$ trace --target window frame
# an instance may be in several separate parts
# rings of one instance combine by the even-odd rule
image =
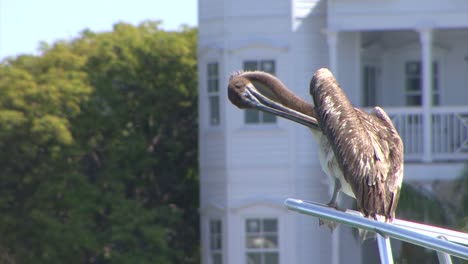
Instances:
[[[222,264],[223,262],[223,222],[221,218],[210,218],[208,221],[208,237],[209,243],[208,247],[209,263],[212,264]],[[214,234],[213,224],[215,223],[219,225],[219,226],[216,231],[220,231],[215,233]],[[215,256],[219,256],[218,261],[219,259],[219,262],[215,261]]]
[[[280,221],[278,217],[258,216],[253,217],[248,217],[244,218],[244,232],[245,240],[244,238],[245,261],[248,264],[249,264],[249,254],[259,254],[260,258],[260,264],[268,264],[266,258],[267,254],[276,254],[277,264],[281,263],[280,262],[280,231],[279,227],[280,225]],[[249,238],[256,238],[256,237],[261,239],[267,237],[274,238],[276,241],[276,247],[265,247],[267,246],[259,247],[249,247]],[[256,232],[249,232],[249,221],[258,221],[260,225],[259,226],[259,230]],[[265,231],[265,222],[270,220],[274,220],[276,229],[273,231]]]
[[[421,107],[423,103],[423,95],[422,64],[422,60],[406,60],[404,63],[404,94],[405,106],[414,107]],[[433,60],[431,67],[432,73],[431,89],[432,93],[432,105],[436,106],[440,105],[441,101],[440,80],[440,64],[437,60]],[[409,99],[411,97],[418,98],[416,103],[411,103]],[[417,82],[417,87],[409,85],[412,82]],[[416,69],[412,74],[410,68],[415,66]]]
[[[244,124],[248,126],[269,126],[278,124],[278,119],[275,115],[268,113],[263,112],[255,109],[245,109],[244,112]],[[256,71],[254,70],[264,71],[274,75],[276,75],[276,69],[277,65],[275,59],[246,59],[242,61],[242,67],[244,71]],[[253,85],[259,85],[258,83]]]
[[[362,70],[362,98],[361,102],[363,107],[373,107],[377,105],[377,96],[379,85],[379,67],[374,64],[364,64]]]
[[[220,93],[219,85],[220,83],[220,70],[219,63],[215,61],[206,63],[206,91],[207,95],[208,117],[208,125],[211,127],[219,127],[221,124]]]

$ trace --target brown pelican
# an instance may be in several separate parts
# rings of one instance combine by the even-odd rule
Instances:
[[[253,108],[280,116],[309,127],[319,143],[320,149],[320,160],[322,168],[329,177],[334,192],[328,205],[337,208],[336,200],[340,191],[356,199],[360,211],[365,217],[377,220],[381,219],[387,222],[391,222],[398,202],[403,175],[403,143],[390,118],[380,107],[375,107],[370,114],[352,106],[348,99],[329,70],[320,68],[314,75],[310,84],[310,93],[313,99],[311,104],[297,96],[291,91],[277,78],[269,74],[257,71],[236,73],[231,76],[228,87],[228,97],[233,104],[240,108]],[[260,91],[252,83],[257,81],[266,91]],[[266,93],[271,94],[267,98]]]

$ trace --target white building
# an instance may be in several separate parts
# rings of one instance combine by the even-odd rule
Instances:
[[[325,228],[319,227],[316,219],[286,210],[283,204],[284,198],[296,198],[327,203],[330,197],[325,176],[320,167],[317,154],[317,147],[307,128],[283,119],[271,117],[262,113],[239,110],[228,102],[226,89],[230,73],[243,69],[259,69],[272,72],[303,98],[309,98],[308,87],[313,72],[320,67],[330,68],[352,102],[357,106],[382,105],[393,119],[405,143],[405,181],[431,182],[435,180],[451,180],[460,175],[463,165],[468,159],[468,0],[380,0],[376,1],[356,0],[199,0],[199,80],[201,213],[202,263],[218,264],[261,263],[365,263],[360,245],[348,228],[342,227],[334,236]]]

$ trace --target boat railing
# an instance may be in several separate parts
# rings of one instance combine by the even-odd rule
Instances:
[[[287,208],[294,211],[326,220],[330,220],[356,228],[367,230],[377,234],[377,242],[379,249],[379,253],[382,264],[388,264],[393,263],[393,256],[390,243],[390,238],[396,239],[437,251],[439,263],[451,263],[451,255],[463,259],[468,260],[468,234],[460,232],[419,223],[396,219],[391,223],[386,223],[365,218],[358,211],[348,210],[344,212],[328,207],[327,205],[290,198],[285,201]]]

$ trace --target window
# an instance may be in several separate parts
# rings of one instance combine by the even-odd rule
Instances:
[[[219,100],[220,102],[219,89],[219,68],[218,63],[208,63],[207,68],[207,77],[208,99],[209,112],[210,122],[209,120],[210,125],[215,126],[219,125],[220,121],[220,105]]]
[[[245,109],[245,124],[267,124],[276,123],[276,116],[268,113],[263,112],[253,109]],[[244,61],[243,66],[244,71],[250,71],[259,70],[267,72],[271,74],[275,74],[275,64],[274,60],[247,60],[249,61]],[[261,84],[254,82],[253,84],[258,88]]]
[[[364,107],[372,107],[376,105],[376,101],[377,79],[377,70],[376,66],[366,65],[363,70],[363,100],[362,102]]]
[[[222,223],[220,219],[214,219],[210,220],[210,231],[209,235],[210,243],[210,254],[211,264],[222,264]]]
[[[274,218],[252,218],[250,219],[246,219],[245,223],[246,241],[246,264],[279,264],[278,233],[278,221]]]
[[[420,61],[407,61],[405,67],[405,72],[406,80],[405,89],[406,101],[406,105],[411,106],[422,106],[422,66]],[[439,89],[438,84],[439,76],[438,65],[435,60],[432,65],[432,73],[433,77],[432,84],[432,105],[439,105]]]

